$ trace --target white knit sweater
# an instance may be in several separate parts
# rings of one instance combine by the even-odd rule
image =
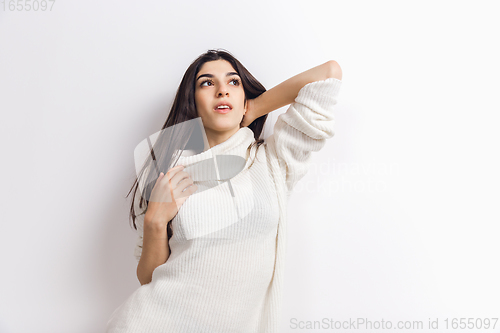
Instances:
[[[277,333],[279,329],[286,243],[287,201],[293,187],[307,172],[311,154],[324,146],[325,140],[333,136],[334,117],[333,112],[342,81],[334,78],[305,84],[285,113],[279,116],[274,127],[274,133],[268,137],[262,146],[249,152],[247,148],[255,141],[253,131],[245,126],[224,142],[196,155],[180,157],[177,165],[183,165],[198,186],[198,190],[185,201],[172,223],[173,235],[169,242],[171,253],[167,261],[155,269],[150,283],[139,287],[112,315],[107,325],[106,333],[163,333],[168,332],[183,333],[237,333]],[[198,178],[197,162],[213,158],[218,155],[237,155],[247,160],[244,169],[230,181],[234,197],[227,182],[216,184]],[[139,261],[142,248],[143,218],[142,214],[136,221],[138,226],[138,240],[134,255]]]

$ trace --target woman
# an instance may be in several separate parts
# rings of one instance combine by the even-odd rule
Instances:
[[[188,68],[180,84],[172,108],[152,151],[152,156],[142,169],[143,189],[138,191],[140,180],[136,180],[131,215],[139,235],[135,253],[138,260],[137,275],[141,285],[112,315],[107,328],[107,333],[144,332],[279,332],[286,235],[286,202],[295,184],[307,171],[311,152],[320,150],[333,134],[333,110],[342,81],[341,67],[334,61],[329,61],[292,77],[268,91],[256,80],[240,62],[226,51],[210,50],[196,59]],[[183,124],[192,122],[200,119],[205,135],[203,147],[191,155],[182,155],[191,140],[193,128],[177,129]],[[260,137],[268,113],[291,103],[286,113],[279,116],[274,127],[274,133],[264,141]]]

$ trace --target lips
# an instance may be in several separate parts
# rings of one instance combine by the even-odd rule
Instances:
[[[219,113],[227,113],[232,110],[232,105],[228,102],[226,102],[222,101],[224,102],[220,102],[214,107],[214,111],[215,111]],[[230,108],[219,108],[219,106],[226,106]]]

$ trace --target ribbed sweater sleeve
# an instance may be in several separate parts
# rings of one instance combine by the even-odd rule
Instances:
[[[287,191],[290,192],[298,181],[307,173],[312,152],[319,151],[325,144],[327,139],[334,136],[334,108],[337,103],[337,97],[343,81],[333,78],[329,78],[325,80],[312,82],[302,87],[294,101],[285,112],[279,116],[275,124],[273,134],[265,141],[275,146],[276,154],[285,173]]]

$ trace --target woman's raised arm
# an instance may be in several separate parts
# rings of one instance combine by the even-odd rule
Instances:
[[[248,101],[249,105],[241,124],[242,127],[248,126],[256,119],[268,113],[286,105],[293,103],[301,88],[307,84],[312,82],[325,80],[329,78],[335,78],[342,81],[342,70],[338,63],[334,60],[330,60],[323,64],[319,65],[292,77],[265,92],[256,98]]]
[[[334,112],[337,102],[338,95],[342,84],[340,70],[335,74],[335,69],[333,64],[332,72],[325,69],[315,71],[323,74],[323,77],[316,77],[316,81],[312,81],[315,75],[310,74],[309,78],[312,82],[307,83],[299,90],[297,95],[285,113],[280,114],[274,126],[273,134],[265,140],[270,159],[277,159],[281,168],[281,172],[286,178],[286,186],[289,193],[296,184],[308,171],[312,152],[316,152],[322,149],[328,139],[334,136]],[[290,101],[281,99],[281,103]],[[300,77],[306,77],[303,72]],[[319,68],[315,67],[310,72]]]

